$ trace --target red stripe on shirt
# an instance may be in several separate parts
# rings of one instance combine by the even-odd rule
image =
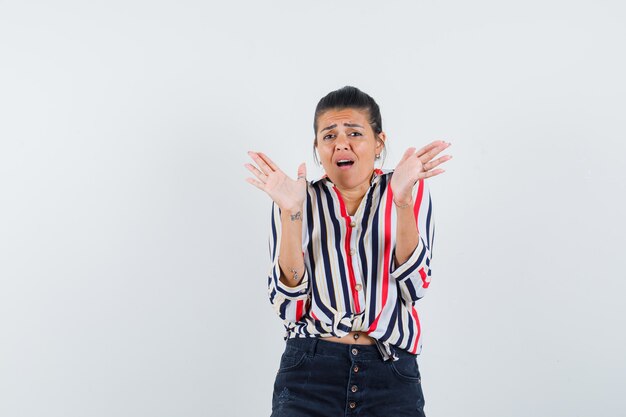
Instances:
[[[422,267],[419,271],[423,284],[423,288],[428,288],[430,283],[431,282],[427,279],[427,275],[424,268]]]
[[[337,195],[340,203],[340,208],[342,216],[346,222],[346,236],[344,245],[345,249],[345,255],[347,260],[347,264],[349,276],[350,285],[356,311],[358,314],[361,311],[358,292],[355,287],[356,283],[352,261],[352,255],[350,254],[350,250],[351,232],[352,228],[350,224],[351,223],[351,219],[347,212],[345,204],[337,187],[333,185],[333,188]]]
[[[318,317],[314,314],[313,310],[311,309],[310,313],[313,318],[317,321],[320,321]]]
[[[384,245],[383,282],[381,308],[376,318],[368,329],[367,333],[371,333],[376,329],[380,316],[384,310],[387,301],[389,278],[389,271],[391,247],[391,209],[393,205],[393,192],[389,183],[387,190],[387,198],[385,210],[384,229]]]
[[[303,314],[303,308],[304,300],[297,300],[296,307],[296,321],[299,321]]]
[[[419,236],[419,225],[418,223],[419,213],[423,196],[424,188],[424,179],[420,179],[416,198],[414,205],[414,215],[417,227],[418,227],[418,238]],[[421,327],[418,315],[414,305],[411,311],[417,327],[417,335],[416,335],[413,347],[411,349],[411,353],[416,354],[419,340],[421,332]],[[426,276],[424,269],[425,268],[421,268],[419,272],[423,282],[424,282],[424,288],[427,288],[429,284],[425,282]]]
[[[420,178],[416,199],[414,205],[414,215],[416,223],[416,225],[418,221],[418,217],[422,199],[424,190],[424,180]],[[418,227],[419,228],[419,225],[417,225]],[[419,234],[419,229],[418,231]]]
[[[421,331],[421,327],[419,319],[415,306],[413,306],[411,311],[415,322],[416,322],[417,328],[417,332],[414,343],[413,347],[412,347],[410,352],[414,354],[416,354],[418,346],[418,342],[420,337]]]

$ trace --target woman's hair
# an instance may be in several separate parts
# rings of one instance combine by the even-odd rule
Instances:
[[[382,120],[379,107],[372,97],[355,87],[351,86],[344,86],[343,88],[330,92],[318,102],[315,110],[314,121],[314,133],[315,137],[313,146],[314,158],[319,167],[319,161],[315,152],[317,143],[318,117],[328,110],[340,110],[348,108],[366,111],[369,123],[376,135],[375,139],[382,142],[383,146],[383,163],[387,153],[384,141],[382,141],[377,135],[382,132]]]

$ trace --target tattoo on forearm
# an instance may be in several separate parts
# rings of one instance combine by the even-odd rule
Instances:
[[[301,211],[298,211],[297,213],[290,215],[291,222],[292,221],[300,220],[302,219],[301,215]]]
[[[292,273],[294,274],[293,279],[297,281],[299,279],[297,270],[292,268],[289,268]]]

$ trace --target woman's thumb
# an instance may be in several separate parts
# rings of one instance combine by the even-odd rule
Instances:
[[[299,165],[297,173],[298,179],[303,176],[306,180],[306,165],[303,161],[303,163]]]

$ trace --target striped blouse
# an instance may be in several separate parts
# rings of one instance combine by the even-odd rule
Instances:
[[[420,238],[417,246],[409,259],[397,266],[394,259],[397,214],[390,183],[393,170],[375,169],[369,187],[354,215],[349,215],[339,191],[327,176],[307,184],[307,196],[302,217],[302,246],[305,270],[299,285],[291,288],[280,281],[280,268],[278,262],[281,234],[280,208],[272,202],[271,229],[269,239],[270,269],[268,273],[268,292],[270,303],[283,322],[286,330],[284,340],[296,337],[341,337],[352,331],[363,331],[376,340],[376,344],[384,358],[396,360],[394,347],[419,355],[422,349],[420,320],[414,303],[423,297],[430,282],[431,271],[430,267],[434,234],[434,226],[431,197],[425,179],[418,180],[413,189],[413,208]]]

